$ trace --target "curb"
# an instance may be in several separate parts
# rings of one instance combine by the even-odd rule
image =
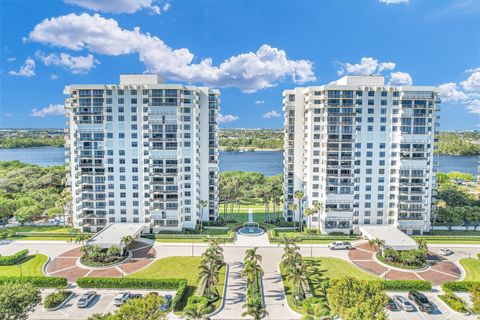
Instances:
[[[82,269],[97,270],[102,270],[118,266],[123,264],[131,260],[133,255],[131,251],[128,251],[128,256],[123,260],[114,264],[106,266],[102,266],[94,267],[85,265],[81,263],[80,259],[79,257],[76,261],[76,266],[82,268]]]
[[[465,313],[461,313],[452,309],[450,306],[439,297],[439,295],[436,296],[440,302],[441,303],[451,312],[454,314],[464,316],[468,316],[472,314],[469,312]]]
[[[425,267],[417,269],[405,269],[389,265],[384,263],[377,258],[377,253],[374,253],[372,257],[375,262],[384,267],[388,269],[390,269],[402,272],[412,273],[423,272],[429,270],[431,266],[429,265],[427,261],[427,265]]]
[[[50,256],[47,256],[47,260],[46,261],[43,265],[42,267],[42,271],[45,276],[50,276],[47,271],[47,266],[51,261],[51,260]]]
[[[285,288],[282,275],[280,271],[280,265],[277,265],[278,269],[278,273],[280,277],[281,283],[283,288],[285,303],[285,305],[290,312],[294,315],[295,315],[299,318],[301,318],[305,316],[305,314],[301,314],[293,310],[290,306],[288,302],[287,296],[285,292]]]
[[[229,264],[226,264],[226,268],[225,279],[224,288],[222,298],[222,302],[219,308],[211,313],[204,316],[209,318],[214,316],[220,312],[221,311],[222,311],[225,305],[226,295],[228,282],[229,268]]]

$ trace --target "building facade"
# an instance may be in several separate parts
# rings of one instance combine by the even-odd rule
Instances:
[[[423,234],[431,229],[430,218],[434,194],[435,178],[434,142],[438,127],[440,101],[435,87],[413,86],[396,86],[384,85],[384,76],[347,76],[327,85],[297,88],[284,91],[285,135],[284,158],[284,215],[286,219],[299,221],[305,218],[299,216],[307,207],[314,208],[317,201],[322,209],[315,209],[309,218],[312,228],[318,228],[325,233],[335,232],[358,233],[361,225],[393,225],[408,234]],[[295,191],[302,191],[305,195],[300,201],[295,198]],[[302,210],[293,210],[291,204],[299,202]]]
[[[120,75],[120,84],[82,85],[69,85],[63,91],[68,96],[64,103],[67,111],[66,159],[70,166],[69,182],[73,198],[73,224],[84,231],[97,232],[110,223],[142,223],[154,233],[164,229],[175,230],[194,227],[199,220],[215,220],[218,213],[218,133],[217,116],[219,108],[219,91],[208,88],[165,83],[158,75]],[[199,203],[204,200],[209,202],[204,208]]]

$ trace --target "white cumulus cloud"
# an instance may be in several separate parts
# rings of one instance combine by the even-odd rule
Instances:
[[[467,107],[468,112],[480,115],[480,99],[476,99],[472,101],[471,101]]]
[[[162,11],[158,5],[155,5],[155,0],[114,0],[116,1],[108,0],[64,0],[65,3],[76,5],[81,7],[95,11],[111,13],[117,14],[122,13],[134,13],[142,9],[147,9],[151,12],[159,15]],[[167,11],[171,5],[169,3],[165,3],[163,7],[163,11]]]
[[[255,103],[256,105],[260,104],[264,104],[266,102],[263,100],[256,100]]]
[[[312,62],[307,60],[292,60],[288,59],[285,51],[268,45],[263,45],[255,52],[244,53],[228,58],[215,67],[211,58],[205,58],[198,63],[193,63],[194,55],[186,48],[172,49],[159,38],[148,33],[144,33],[137,27],[132,30],[122,29],[114,19],[107,19],[97,14],[91,15],[85,13],[80,15],[72,13],[64,16],[54,17],[37,24],[29,36],[29,40],[78,51],[86,49],[93,53],[115,56],[129,54],[138,54],[140,61],[146,66],[146,72],[160,74],[171,80],[191,82],[198,82],[217,87],[236,87],[245,92],[253,92],[258,90],[275,86],[281,81],[289,78],[296,83],[302,83],[315,80]]]
[[[460,90],[457,84],[452,82],[453,83],[446,83],[438,86],[440,97],[443,102],[458,101],[462,101],[468,99],[468,97],[465,93]]]
[[[48,116],[55,116],[64,115],[65,111],[64,109],[64,105],[60,104],[50,104],[50,105],[41,109],[35,109],[37,108],[32,109],[31,116],[36,117],[40,117],[42,118]]]
[[[336,70],[338,75],[370,75],[382,72],[383,71],[393,70],[395,68],[396,64],[392,62],[379,62],[378,60],[371,57],[362,57],[359,63],[355,64],[347,63],[340,63],[340,69]]]
[[[25,60],[24,64],[20,67],[18,71],[13,70],[9,71],[10,75],[26,77],[31,77],[35,76],[35,69],[36,65],[34,60],[30,57]]]
[[[390,75],[389,85],[404,86],[411,86],[413,82],[412,79],[412,78],[408,73],[402,72],[392,72]]]
[[[234,115],[222,115],[220,112],[218,115],[218,120],[219,124],[224,123],[228,123],[233,122],[239,119],[239,117]]]
[[[467,70],[470,74],[468,78],[466,80],[461,82],[462,87],[466,90],[471,91],[479,90],[480,92],[480,68],[479,68],[471,70]]]
[[[51,80],[55,80],[59,79],[59,76],[55,74],[51,74],[50,77]]]
[[[9,62],[14,62],[16,59],[16,57],[8,57],[7,60]]]
[[[277,111],[274,110],[267,112],[261,117],[267,119],[276,118],[280,117],[280,115]]]
[[[72,56],[68,53],[64,53],[56,54],[58,53],[53,53],[46,55],[40,52],[36,52],[36,57],[40,59],[44,65],[49,66],[59,66],[63,67],[67,69],[72,73],[77,74],[87,73],[91,69],[95,67],[95,65],[99,63],[91,53],[86,56]]]
[[[394,4],[409,3],[410,0],[379,0],[380,3],[390,4]]]

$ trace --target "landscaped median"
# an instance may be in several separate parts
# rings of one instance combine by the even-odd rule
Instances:
[[[187,279],[157,279],[135,278],[92,278],[86,277],[77,280],[77,285],[81,288],[97,288],[120,289],[146,289],[169,290],[175,290],[176,292],[175,296],[172,302],[172,307],[174,311],[178,311],[183,301],[187,288]]]
[[[0,276],[43,276],[43,266],[47,261],[48,257],[42,254],[28,255],[28,250],[24,249],[12,255],[6,256],[0,256]]]
[[[277,229],[271,228],[268,232],[270,242],[275,243],[282,243],[284,238],[288,238],[293,240],[298,243],[309,244],[324,244],[329,243],[335,241],[355,241],[361,238],[357,236],[351,236],[344,234],[333,234],[325,235],[313,233],[301,232],[291,229]]]
[[[480,236],[458,236],[454,235],[450,236],[444,236],[426,235],[424,236],[416,236],[412,238],[416,240],[421,239],[425,240],[428,244],[480,244]]]

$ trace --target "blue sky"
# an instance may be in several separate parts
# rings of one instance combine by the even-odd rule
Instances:
[[[65,119],[62,115],[63,87],[68,84],[95,83],[117,83],[120,73],[154,72],[165,76],[169,81],[205,85],[221,89],[221,127],[279,128],[283,125],[281,105],[283,89],[297,86],[323,84],[334,80],[342,74],[383,73],[392,84],[436,85],[440,87],[442,97],[441,130],[460,129],[480,130],[480,0],[381,0],[265,1],[256,0],[236,1],[124,0],[0,1],[0,82],[0,127],[63,127]]]

